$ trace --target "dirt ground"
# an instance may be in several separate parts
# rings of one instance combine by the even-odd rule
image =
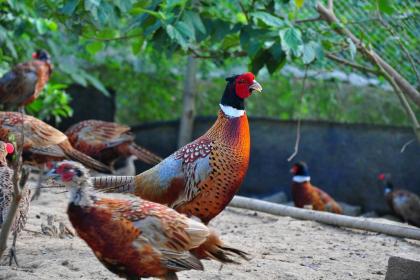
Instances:
[[[186,271],[178,274],[180,279],[280,279],[284,280],[311,279],[371,279],[384,279],[389,256],[395,255],[420,261],[420,242],[391,237],[385,235],[332,227],[315,222],[299,220],[232,208],[228,208],[210,224],[218,230],[226,243],[245,250],[251,254],[253,260],[237,265],[226,265],[219,271],[220,265],[212,261],[204,261],[205,271]],[[118,277],[109,272],[97,260],[87,245],[77,237],[64,236],[64,238],[42,234],[41,224],[47,224],[47,215],[53,215],[55,219],[54,225],[58,228],[58,222],[62,222],[71,228],[65,212],[67,203],[66,194],[59,190],[44,190],[41,198],[31,205],[28,223],[17,243],[17,251],[20,267],[0,266],[0,279],[18,280],[47,279],[90,279],[95,280],[118,279]]]

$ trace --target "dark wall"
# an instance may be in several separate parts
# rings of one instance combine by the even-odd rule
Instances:
[[[403,153],[400,152],[402,146],[414,137],[411,129],[366,125],[353,125],[306,121],[302,124],[300,149],[296,160],[305,160],[309,166],[313,184],[321,187],[338,200],[357,205],[363,206],[365,211],[373,210],[383,213],[388,211],[383,199],[382,190],[377,181],[377,174],[381,172],[389,172],[393,174],[393,180],[396,185],[420,194],[420,146],[415,142],[409,145]],[[280,191],[285,191],[290,196],[290,188],[291,176],[289,172],[291,164],[286,160],[293,151],[296,134],[296,123],[257,118],[250,118],[251,138],[251,158],[250,167],[244,183],[239,194],[251,196],[264,196]],[[176,150],[178,122],[164,122],[137,126],[134,130],[137,136],[137,142],[163,156],[167,156]],[[215,119],[211,118],[197,118],[194,132],[195,138],[206,131],[212,124]],[[139,165],[140,170],[148,167]]]
[[[109,121],[114,121],[115,111],[116,111],[115,104],[115,93],[110,90],[110,96],[106,96],[95,88],[91,87],[85,87],[78,85],[71,85],[66,91],[72,99],[70,105],[73,109],[73,116],[69,118],[64,118],[59,124],[55,126],[64,131],[70,126],[83,120],[94,119]]]

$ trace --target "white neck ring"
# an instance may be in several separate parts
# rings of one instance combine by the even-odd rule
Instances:
[[[224,113],[225,114],[230,117],[240,117],[244,115],[245,114],[245,110],[241,110],[234,108],[234,107],[221,104],[219,104],[221,109]]]
[[[311,178],[309,177],[311,176],[305,176],[295,175],[297,176],[293,176],[293,182],[301,183],[304,182],[308,181],[309,182]]]

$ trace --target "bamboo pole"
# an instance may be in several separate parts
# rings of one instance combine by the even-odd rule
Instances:
[[[287,216],[298,219],[316,221],[322,223],[338,226],[363,230],[382,233],[398,237],[420,240],[420,229],[412,227],[380,223],[366,218],[353,217],[325,212],[309,210],[264,201],[240,196],[235,196],[228,206],[258,211],[280,216]]]

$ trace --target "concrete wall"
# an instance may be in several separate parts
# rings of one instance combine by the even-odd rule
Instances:
[[[305,160],[309,166],[313,184],[321,187],[338,200],[357,205],[362,205],[365,211],[373,210],[383,213],[388,211],[383,199],[382,190],[377,181],[377,174],[381,172],[392,172],[395,185],[420,194],[420,146],[415,142],[409,145],[404,153],[400,152],[402,146],[408,141],[414,138],[412,131],[407,128],[401,128],[366,125],[353,125],[306,121],[302,124],[300,149],[296,160]],[[239,193],[249,196],[265,196],[280,191],[285,191],[290,199],[290,187],[291,177],[289,170],[291,165],[287,160],[288,156],[292,153],[295,141],[296,131],[296,123],[260,118],[250,118],[251,136],[251,163],[246,179]],[[178,122],[162,122],[138,126],[134,128],[137,138],[137,142],[165,157],[176,150]],[[194,134],[196,138],[208,129],[213,122],[215,118],[197,118]],[[139,171],[147,166],[139,164]]]

